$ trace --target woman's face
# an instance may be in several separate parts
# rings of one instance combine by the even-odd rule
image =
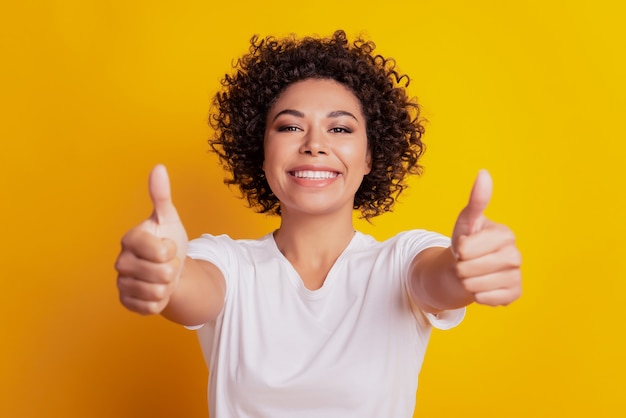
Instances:
[[[343,85],[330,79],[308,79],[291,84],[278,98],[270,109],[266,123],[264,143],[264,161],[263,168],[270,187],[281,203],[281,210],[283,217],[289,213],[322,214],[344,211],[351,214],[355,195],[364,177],[371,169],[371,157],[367,142],[366,125],[359,100]]]

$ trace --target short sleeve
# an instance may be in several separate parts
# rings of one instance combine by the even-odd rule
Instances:
[[[442,330],[447,330],[455,327],[461,323],[464,318],[466,311],[466,307],[457,309],[444,311],[437,314],[425,313],[428,320],[434,328]]]
[[[228,250],[232,245],[233,240],[226,235],[215,236],[208,234],[204,234],[200,237],[190,241],[188,247],[187,254],[190,258],[197,259],[209,262],[213,264],[221,271],[224,276],[228,283],[227,273],[231,262],[231,251]]]
[[[222,273],[226,282],[226,290],[228,293],[228,284],[229,276],[227,273],[231,264],[232,253],[231,248],[233,241],[229,236],[225,235],[214,236],[209,234],[204,234],[199,238],[194,239],[189,242],[187,253],[188,257],[209,262],[215,265]],[[185,326],[189,330],[195,331],[203,328],[205,324],[199,324],[201,325]]]
[[[408,269],[414,257],[422,251],[428,248],[437,247],[441,247],[446,248],[450,246],[451,242],[450,238],[438,233],[424,230],[411,230],[399,234],[399,239],[398,244],[401,246],[405,263],[405,269],[403,275],[406,281],[406,287],[408,293]],[[465,316],[466,311],[465,307],[456,309],[444,311],[437,314],[428,313],[423,311],[412,302],[412,308],[418,320],[423,320],[424,317],[435,329],[447,330],[455,327],[461,323]]]

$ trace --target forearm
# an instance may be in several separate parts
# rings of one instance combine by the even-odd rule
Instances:
[[[200,325],[212,321],[218,316],[222,309],[225,290],[223,275],[213,264],[187,257],[184,264],[177,286],[166,307],[161,313],[165,318],[180,324],[189,326]]]
[[[423,309],[428,312],[437,313],[445,310],[463,307],[473,302],[473,295],[465,289],[456,272],[456,260],[450,248],[434,247],[423,251],[415,257],[411,264],[409,280],[409,287],[413,300]]]

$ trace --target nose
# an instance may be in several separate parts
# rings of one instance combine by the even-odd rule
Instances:
[[[312,155],[328,155],[328,144],[327,139],[323,132],[318,129],[311,129],[306,132],[303,138],[303,142],[300,149],[301,153]]]

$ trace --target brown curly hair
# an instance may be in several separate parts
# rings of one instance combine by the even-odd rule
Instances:
[[[252,36],[248,53],[233,63],[234,73],[225,75],[222,81],[223,88],[214,98],[213,105],[216,110],[209,119],[210,126],[215,130],[215,137],[209,141],[212,151],[216,152],[222,165],[233,176],[224,180],[227,185],[237,185],[251,207],[262,213],[280,215],[280,203],[269,187],[262,168],[264,157],[264,138],[267,114],[278,96],[292,83],[306,79],[331,79],[343,84],[359,99],[366,122],[367,136],[372,158],[372,170],[365,177],[354,198],[354,209],[360,210],[363,218],[368,219],[391,210],[398,196],[406,187],[405,178],[407,174],[420,174],[423,168],[417,163],[425,148],[421,140],[424,130],[417,101],[407,96],[406,89],[410,80],[408,76],[400,74],[393,59],[373,54],[376,44],[359,37],[350,44],[344,31],[338,30],[329,38],[305,37],[299,40],[294,35],[280,39],[271,36],[264,39]]]

